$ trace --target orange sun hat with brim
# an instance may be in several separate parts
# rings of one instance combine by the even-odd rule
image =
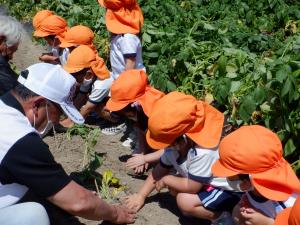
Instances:
[[[300,198],[299,196],[293,206],[285,209],[278,214],[275,219],[275,225],[299,225],[300,223]]]
[[[60,47],[62,48],[66,48],[81,45],[87,45],[91,48],[96,50],[96,49],[93,43],[94,37],[94,33],[89,27],[81,25],[76,25],[78,26],[74,26],[67,30],[65,34],[63,39],[61,40]]]
[[[39,28],[34,32],[34,36],[39,37],[45,37],[51,35],[56,35],[61,41],[64,37],[65,33],[69,28],[68,28],[66,20],[65,20],[61,17],[56,15],[52,15],[47,17],[40,23],[40,24]]]
[[[140,33],[142,27],[144,22],[143,13],[136,0],[98,0],[99,4],[107,9],[105,17],[106,24],[107,30],[114,34],[123,34],[127,33],[136,34]]]
[[[42,10],[38,12],[37,12],[33,18],[32,22],[34,30],[38,30],[42,21],[46,18],[52,15],[54,15],[54,13],[52,11],[48,10]]]
[[[216,161],[212,168],[212,171],[215,176],[224,177],[233,176],[239,174],[249,174],[252,183],[256,190],[263,196],[271,200],[280,201],[286,200],[293,192],[300,193],[300,184],[299,180],[289,164],[283,157],[282,145],[278,136],[270,130],[264,127],[257,125],[253,125],[251,126],[244,126],[235,131],[227,136],[221,141],[219,151],[220,157],[218,161]]]
[[[126,107],[127,105],[137,101],[140,103],[143,110],[146,115],[149,116],[153,106],[157,100],[163,97],[164,93],[152,87],[148,83],[148,78],[145,71],[141,70],[134,69],[132,70],[128,70],[120,74],[118,78],[113,83],[111,87],[111,97],[108,101],[106,105],[107,109],[111,111],[118,111]]]
[[[192,96],[175,91],[168,94],[163,97],[156,102],[149,117],[148,124],[148,130],[146,136],[148,144],[154,149],[161,149],[167,147],[173,143],[175,139],[185,134],[201,147],[208,148],[213,148],[217,147],[220,141],[224,120],[224,115],[216,109],[203,101],[199,101]]]
[[[106,79],[110,77],[110,73],[107,68],[103,59],[96,54],[93,49],[86,45],[80,45],[80,46],[76,48],[72,51],[68,57],[67,62],[63,67],[67,72],[71,73],[75,73],[80,71],[86,68],[91,68],[92,70],[98,78],[102,80]]]

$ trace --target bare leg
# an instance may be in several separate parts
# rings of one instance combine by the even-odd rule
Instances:
[[[194,194],[184,193],[178,193],[176,198],[178,207],[179,207],[183,214],[188,215],[190,215],[199,218],[210,220],[212,221],[220,216],[221,212],[214,212],[207,209],[203,207],[198,195]]]

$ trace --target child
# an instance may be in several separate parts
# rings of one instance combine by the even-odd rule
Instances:
[[[132,121],[137,131],[137,143],[133,157],[128,162],[127,166],[134,169],[136,173],[142,173],[147,166],[149,162],[153,160],[153,159],[149,154],[146,158],[145,154],[149,152],[149,147],[146,142],[145,136],[148,126],[148,117],[151,111],[153,106],[157,100],[164,96],[164,93],[152,87],[148,83],[148,78],[144,70],[138,70],[128,70],[120,74],[117,80],[114,81],[111,87],[111,97],[106,104],[106,108],[111,111],[116,113]],[[158,160],[161,154],[155,153],[156,155],[158,154]],[[147,159],[150,157],[151,160]]]
[[[114,79],[118,78],[119,74],[129,69],[141,69],[146,70],[143,64],[142,55],[142,48],[140,39],[137,35],[141,32],[141,28],[144,21],[143,17],[142,12],[136,0],[123,1],[107,0],[99,0],[100,5],[107,9],[105,18],[107,30],[112,33],[112,38],[110,46],[110,60],[112,71],[112,75]]]
[[[109,92],[109,88],[113,80],[110,76],[110,72],[108,71],[102,58],[99,57],[90,47],[85,45],[81,45],[73,50],[68,58],[67,63],[64,67],[65,70],[74,76],[78,83],[81,84],[85,78],[87,80],[91,79],[93,82],[92,90],[84,90],[80,87],[81,92],[85,91],[85,94],[89,93],[88,100],[84,106],[82,106],[80,112],[83,117],[85,117],[93,110],[95,110],[101,115],[107,119],[105,112],[103,112],[104,105],[103,100],[108,96]],[[62,126],[69,127],[73,125],[68,119],[61,122]]]
[[[98,0],[101,6],[106,8],[106,12],[105,19],[107,30],[111,33],[110,54],[110,61],[113,79],[117,79],[120,74],[125,71],[131,69],[139,69],[146,70],[143,64],[142,55],[142,47],[140,39],[138,35],[141,31],[142,26],[144,21],[143,17],[142,12],[136,0],[117,1],[113,0]],[[102,133],[107,134],[113,134],[118,133],[118,129],[116,129],[112,126],[105,129],[102,129]],[[129,136],[123,143],[123,146],[131,147],[132,140]]]
[[[211,173],[211,166],[218,158],[218,147],[220,140],[223,126],[224,118],[223,114],[211,106],[204,102],[198,101],[192,96],[177,92],[171,92],[156,102],[150,114],[148,124],[148,130],[146,137],[148,144],[155,149],[160,149],[168,147],[172,147],[171,149],[167,149],[160,160],[160,164],[156,166],[152,173],[148,177],[145,183],[138,193],[125,198],[125,203],[130,207],[136,210],[140,209],[144,203],[145,199],[155,187],[158,191],[166,187],[176,196],[178,206],[183,213],[189,215],[213,221],[218,220],[223,211],[230,211],[240,199],[240,193],[233,191],[234,187],[230,186],[226,179],[222,178],[213,177]],[[168,175],[170,169],[174,169],[178,173],[174,175]],[[238,185],[237,181],[234,185]]]
[[[220,145],[220,158],[213,166],[212,171],[215,176],[227,177],[231,180],[235,179],[236,175],[249,175],[247,180],[240,185],[248,186],[248,191],[243,197],[240,203],[235,208],[233,213],[236,224],[253,224],[257,225],[264,224],[274,224],[274,220],[277,214],[285,208],[293,205],[297,196],[295,193],[300,193],[300,183],[297,177],[288,163],[282,156],[282,147],[281,142],[277,135],[265,127],[255,125],[251,126],[244,126],[233,132],[223,139]]]
[[[54,64],[60,64],[64,65],[66,62],[69,52],[68,48],[61,49],[59,48],[60,40],[62,40],[68,28],[67,23],[64,19],[56,15],[50,15],[45,18],[41,21],[37,27],[37,28],[34,33],[34,36],[40,38],[44,38],[47,42],[51,48],[51,53],[46,53],[41,56],[40,59],[42,61]]]

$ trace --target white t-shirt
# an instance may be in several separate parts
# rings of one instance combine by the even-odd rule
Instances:
[[[183,177],[188,177],[188,172],[186,164],[186,156],[184,157],[180,156],[179,152],[170,148],[166,149],[165,149],[164,153],[161,157],[160,159],[160,163],[162,167],[170,169],[174,169],[176,172],[177,173]]]
[[[112,37],[112,39],[110,47],[110,59],[112,71],[112,75],[114,79],[118,78],[119,74],[125,71],[125,57],[135,57],[136,59],[136,64],[135,69],[141,69],[145,70],[145,66],[143,65],[142,54],[142,46],[139,37],[133,34],[120,34]]]
[[[69,48],[63,48],[61,51],[59,48],[53,47],[52,46],[51,51],[53,55],[53,56],[58,57],[61,65],[64,66],[67,62],[68,57],[70,53],[70,52]]]
[[[247,192],[246,195],[249,201],[252,206],[259,210],[267,216],[271,218],[275,219],[276,215],[280,212],[286,208],[291,207],[293,206],[298,196],[297,194],[293,194],[285,201],[276,201],[263,199],[259,197],[254,196]]]
[[[214,177],[211,171],[212,166],[219,158],[219,149],[208,149],[202,148],[199,146],[194,147],[196,148],[191,148],[188,152],[184,163],[182,157],[180,158],[179,152],[170,148],[170,149],[165,150],[165,152],[161,157],[160,161],[162,166],[173,168],[183,177],[188,177],[193,180],[194,180],[203,184],[208,184],[214,187],[219,188],[224,190],[235,191],[239,192],[240,191],[237,187],[241,181],[239,180],[228,182],[226,178]]]

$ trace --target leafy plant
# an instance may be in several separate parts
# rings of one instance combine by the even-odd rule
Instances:
[[[97,155],[94,149],[94,148],[97,143],[97,138],[99,137],[100,133],[100,129],[98,128],[94,128],[88,127],[84,125],[75,125],[67,130],[67,138],[70,140],[73,135],[78,135],[83,139],[84,143],[84,154],[82,164],[82,169],[85,169],[93,171],[99,167],[100,167],[102,163],[102,159]]]
[[[103,175],[100,189],[101,190],[97,192],[104,198],[110,201],[116,197],[120,192],[125,190],[127,187],[123,185],[120,184],[120,180],[114,176],[113,172],[111,170],[107,170],[103,172]],[[111,188],[111,187],[113,187],[112,191]],[[98,186],[97,183],[96,185]]]
[[[202,100],[207,99],[229,117],[229,122],[236,127],[247,124],[261,124],[271,129],[279,135],[283,143],[285,157],[293,165],[296,172],[300,173],[299,165],[300,133],[300,108],[299,104],[300,88],[300,2],[295,0],[176,0],[149,0],[139,1],[143,11],[145,20],[141,35],[143,43],[143,57],[152,86],[166,92],[177,90],[193,95]],[[97,35],[96,40],[102,56],[107,57],[109,44],[104,19],[105,10],[98,6],[97,1],[81,0],[27,0],[16,3],[12,1],[0,0],[0,2],[6,4],[14,15],[26,20],[30,19],[36,10],[48,8],[54,11],[68,20],[69,25],[84,24],[93,28]]]

